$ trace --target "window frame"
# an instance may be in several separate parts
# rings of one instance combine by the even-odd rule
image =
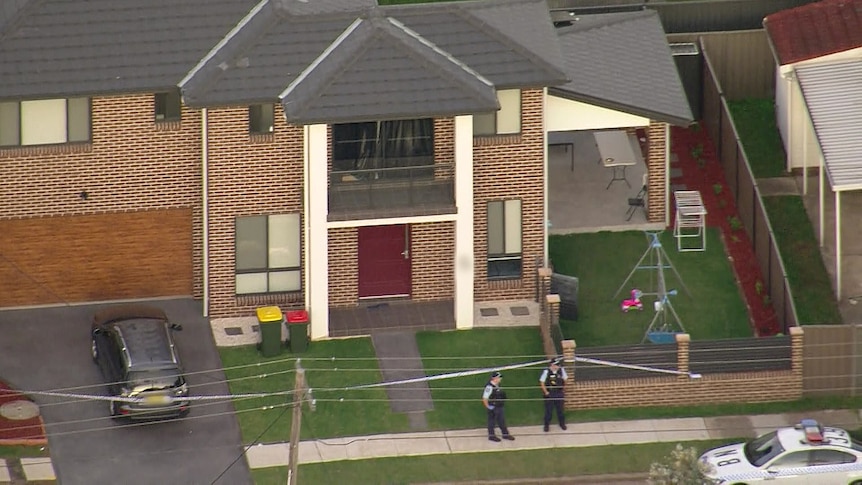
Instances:
[[[8,144],[2,143],[2,136],[0,136],[0,148],[15,148],[71,144],[92,142],[92,97],[80,96],[82,97],[17,100],[0,102],[0,105],[14,106],[14,111],[15,139],[15,143]],[[34,101],[63,101],[63,117],[65,122],[63,140],[44,143],[24,143],[25,130],[23,129],[26,125],[24,121],[25,113],[25,103]],[[83,99],[86,109],[73,109],[74,103]],[[72,134],[85,133],[84,138],[77,136],[73,138]],[[79,127],[86,124],[85,132],[80,132]],[[76,117],[72,117],[73,113]]]
[[[509,280],[522,279],[523,275],[523,199],[504,199],[488,201],[486,205],[486,226],[487,232],[486,249],[487,271],[486,275],[488,280]],[[507,234],[507,223],[513,215],[507,213],[514,209],[517,202],[517,219],[518,223],[517,246],[517,250],[507,246],[512,242],[511,235]],[[492,238],[499,238],[502,243],[502,252],[492,252]],[[506,264],[516,264],[517,270],[504,271]],[[500,213],[500,221],[492,221],[495,212]],[[499,227],[501,234],[492,234],[492,227]],[[492,205],[500,205],[500,211],[492,211]]]
[[[286,213],[284,214],[273,214],[242,216],[235,217],[234,224],[234,294],[238,297],[248,296],[297,293],[303,291],[302,270],[302,215],[298,213]],[[273,248],[270,244],[270,236],[272,229],[273,217],[290,216],[295,217],[295,225],[287,229],[295,229],[296,239],[293,243],[296,251],[297,265],[285,266],[272,266],[271,259],[271,252]],[[262,236],[265,247],[262,247],[264,264],[262,267],[253,266],[240,268],[240,239],[239,224],[241,219],[264,219],[264,234],[255,234],[256,238]],[[264,276],[266,289],[262,291],[247,291],[240,292],[240,285],[239,280],[241,275],[253,275]],[[275,276],[291,273],[298,282],[295,288],[271,290]]]
[[[274,118],[275,110],[273,104],[256,104],[248,106],[249,133],[252,135],[268,135],[274,133]],[[267,124],[268,122],[268,126],[263,126]]]
[[[522,91],[519,89],[505,89],[498,90],[496,94],[500,109],[496,111],[484,113],[477,113],[473,115],[474,119],[473,125],[474,129],[473,133],[474,137],[481,137],[505,135],[516,135],[522,133]],[[511,121],[505,119],[513,109],[517,113],[512,115],[516,118],[517,129],[507,129],[501,132],[501,118],[506,122]],[[490,131],[486,131],[476,132],[476,126],[489,125],[493,127]],[[518,105],[514,105],[516,99]]]
[[[179,90],[159,92],[154,94],[154,121],[157,123],[168,123],[181,121],[182,113],[182,100]],[[176,111],[172,112],[171,107],[176,107]]]

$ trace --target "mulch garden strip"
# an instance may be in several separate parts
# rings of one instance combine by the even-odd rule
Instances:
[[[673,127],[671,131],[672,150],[677,156],[677,162],[673,165],[681,169],[681,176],[672,180],[672,184],[684,184],[687,190],[696,190],[700,192],[707,212],[706,220],[707,226],[720,228],[724,245],[735,274],[740,291],[748,308],[752,330],[758,336],[772,336],[781,332],[774,309],[769,299],[759,265],[755,256],[751,241],[740,220],[732,192],[729,187],[713,144],[705,130]]]

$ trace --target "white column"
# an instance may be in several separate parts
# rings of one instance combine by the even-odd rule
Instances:
[[[473,190],[473,115],[455,117],[455,190],[457,213],[455,232],[455,297],[454,302],[456,329],[470,329],[474,325],[474,221]]]
[[[304,218],[305,242],[304,246],[305,264],[305,301],[309,314],[312,340],[329,336],[328,272],[328,241],[327,218],[328,213],[327,166],[327,126],[318,124],[304,127],[304,199],[305,205]]]
[[[842,295],[842,282],[841,261],[842,257],[841,232],[841,206],[840,201],[841,191],[834,191],[835,205],[835,260],[836,282],[836,296],[838,301],[840,302]]]

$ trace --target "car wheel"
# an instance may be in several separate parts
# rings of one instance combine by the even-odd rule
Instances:
[[[862,480],[857,480],[852,482],[851,481],[850,485],[862,485]]]
[[[93,338],[91,344],[91,354],[94,361],[95,362],[99,361],[98,360],[98,351],[97,344],[95,338]]]

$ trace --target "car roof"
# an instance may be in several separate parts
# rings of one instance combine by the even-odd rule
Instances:
[[[851,441],[848,433],[844,430],[839,428],[827,427],[823,427],[823,440],[822,444],[812,444],[806,440],[805,432],[801,428],[795,427],[779,428],[776,433],[783,448],[788,451],[792,451],[816,448],[820,446],[827,446],[847,449],[851,449]]]
[[[176,364],[172,347],[172,343],[165,320],[153,319],[131,319],[112,322],[113,326],[118,329],[125,346],[130,360],[130,369],[161,367]]]

